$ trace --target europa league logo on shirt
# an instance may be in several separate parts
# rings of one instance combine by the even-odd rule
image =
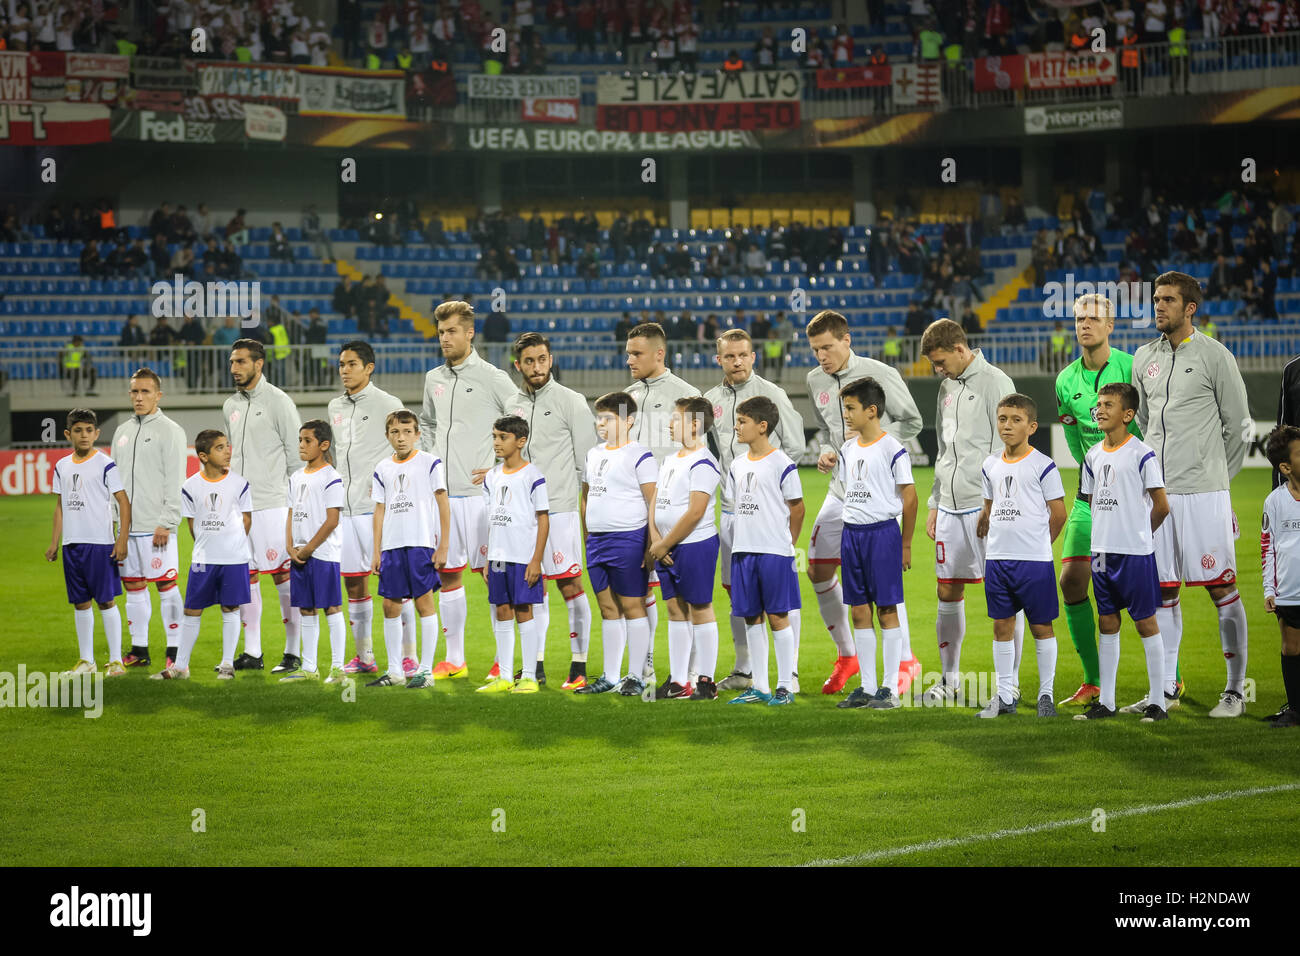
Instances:
[[[1108,487],[1113,483],[1114,477],[1114,470],[1110,463],[1102,466],[1102,475],[1101,473],[1103,487]]]
[[[80,492],[82,477],[80,474],[72,474],[72,491],[76,493]]]
[[[300,486],[298,498],[298,502],[301,504],[304,500],[307,492],[307,486],[304,484]]]
[[[211,493],[208,497],[208,510],[211,512],[219,511],[221,499],[219,493]]]
[[[601,477],[607,469],[609,462],[608,458],[603,458],[600,463],[597,469],[596,476]]]
[[[1008,475],[1003,478],[1001,482],[1002,488],[1002,498],[1009,498],[1013,496],[1016,487],[1015,480],[1013,476]]]
[[[409,476],[405,474],[399,474],[397,477],[397,490],[399,494],[404,493],[407,489],[409,482]]]
[[[866,461],[859,459],[855,465],[855,479],[860,482],[863,478],[866,467]]]
[[[498,503],[503,506],[510,500],[510,490],[509,486],[504,486],[498,490]]]
[[[755,473],[751,471],[746,477],[745,489],[746,493],[751,491],[756,477]]]

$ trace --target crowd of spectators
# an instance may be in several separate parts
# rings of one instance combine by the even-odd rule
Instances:
[[[390,333],[390,323],[398,317],[399,309],[391,304],[392,294],[381,271],[375,275],[363,275],[360,284],[345,274],[336,285],[332,294],[332,312],[340,317],[356,320],[359,333],[368,336],[377,336],[387,341]]]
[[[4,0],[0,5],[0,50],[51,52],[106,52],[114,49],[113,31],[119,19],[121,5],[103,0]]]

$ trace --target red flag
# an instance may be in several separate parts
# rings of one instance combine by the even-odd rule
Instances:
[[[975,62],[974,89],[979,92],[1019,89],[1025,86],[1025,57],[1021,55],[993,56],[978,58]]]
[[[817,88],[822,89],[841,89],[891,85],[891,70],[888,65],[876,66],[833,68],[817,70]]]

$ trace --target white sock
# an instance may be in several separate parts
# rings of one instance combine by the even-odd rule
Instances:
[[[1014,654],[1013,667],[1013,685],[1019,688],[1019,677],[1023,651],[1023,645],[1026,625],[1025,612],[1021,611],[1016,613],[1013,637]]]
[[[801,633],[801,609],[793,609],[788,612],[789,625],[793,633],[794,648],[793,667],[793,672],[796,676],[798,672],[799,653]]]
[[[768,669],[768,661],[769,651],[767,633],[765,625],[761,619],[756,625],[747,625],[747,642],[752,664],[752,673],[753,687],[760,692],[767,694],[771,694]]]
[[[589,654],[592,618],[590,607],[585,591],[565,601],[569,616],[569,633],[572,660],[578,662],[586,662]]]
[[[792,628],[788,625],[784,628],[772,632],[772,640],[777,663],[778,687],[785,687],[788,691],[792,688],[794,668],[794,637]]]
[[[109,608],[101,610],[101,617],[105,631],[109,657],[109,662],[122,662],[122,622],[120,612],[115,602]]]
[[[319,618],[315,613],[304,615],[300,613],[299,618],[301,657],[301,666],[303,670],[309,673],[317,672],[318,668],[317,656],[319,649]]]
[[[514,660],[515,638],[514,631],[515,623],[512,619],[507,621],[496,620],[493,627],[496,647],[496,656],[500,669],[500,675],[502,679],[513,680],[514,668]]]
[[[658,603],[653,589],[650,588],[646,604],[647,642],[645,658],[641,673],[643,678],[648,679],[654,674],[654,661],[655,641],[659,616]],[[635,675],[636,671],[632,665],[632,660],[629,656],[629,673]],[[629,631],[629,653],[631,650],[631,637]]]
[[[261,621],[263,602],[259,577],[250,577],[250,603],[241,606],[241,619],[244,629],[244,652],[252,657],[261,657],[263,653],[261,643]]]
[[[401,647],[402,633],[400,615],[392,618],[385,617],[383,623],[384,639],[386,654],[386,673],[393,679],[405,677],[401,661]]]
[[[830,582],[824,582],[820,585],[814,585],[819,610],[830,635],[836,646],[838,655],[842,657],[853,656],[856,652],[847,609],[843,602],[843,593],[839,578],[832,578]]]
[[[544,663],[546,637],[549,630],[550,616],[549,597],[545,597],[543,601],[532,606],[533,612],[533,620],[537,626],[537,636],[536,661]]]
[[[904,602],[898,602],[897,611],[902,644],[900,652],[900,662],[913,660],[913,655],[910,640],[910,631],[906,608]],[[882,640],[884,636],[882,632]]]
[[[416,611],[413,600],[408,599],[403,601],[401,617],[403,633],[402,646],[402,653],[403,659],[415,659],[419,658],[416,623]]]
[[[690,621],[675,621],[670,619],[668,623],[668,639],[670,670],[670,680],[684,686],[688,679],[689,663],[692,637]]]
[[[1120,650],[1120,635],[1101,633],[1099,642],[1100,704],[1112,710],[1116,710],[1116,689]],[[1147,639],[1143,639],[1144,651],[1147,646]]]
[[[144,588],[137,591],[126,591],[125,602],[128,628],[132,646],[147,649],[150,623],[152,614],[152,603],[148,589]]]
[[[902,659],[902,650],[904,643],[903,635],[905,631],[901,626],[893,628],[882,628],[881,639],[883,654],[883,684],[893,695],[898,695],[898,675]]]
[[[1245,609],[1238,593],[1235,589],[1217,603],[1220,639],[1227,666],[1227,683],[1225,689],[1244,695],[1244,683],[1247,665],[1247,621]]]
[[[372,635],[373,599],[368,595],[365,599],[349,600],[349,615],[352,628],[356,656],[363,662],[369,663],[374,660]]]
[[[346,646],[346,627],[342,610],[326,615],[326,622],[329,634],[331,661],[331,669],[337,668],[341,669],[344,665]]]
[[[183,598],[179,586],[175,586],[159,592],[160,613],[164,629],[165,640],[168,647],[176,646],[179,639],[184,611]]]
[[[1156,609],[1156,617],[1164,648],[1164,664],[1163,671],[1165,684],[1164,691],[1171,694],[1176,691],[1176,676],[1181,638],[1182,634],[1180,609],[1177,599],[1170,605],[1163,604]]]
[[[867,628],[860,629],[854,628],[853,635],[856,646],[860,672],[861,686],[867,694],[875,694],[878,689],[876,674],[876,636],[874,630]]]
[[[441,590],[439,597],[439,609],[446,641],[445,660],[458,667],[465,664],[465,627],[467,619],[467,604],[464,586],[460,586],[452,590]]]
[[[521,679],[528,680],[536,680],[537,650],[541,631],[538,621],[535,616],[532,620],[519,622],[519,627],[521,650]]]
[[[719,634],[717,621],[691,626],[693,647],[696,651],[696,665],[699,675],[711,679],[715,678],[719,649]]]
[[[740,673],[751,673],[752,669],[748,645],[747,626],[743,617],[731,615],[729,619],[735,652],[735,661],[734,670]]]
[[[628,655],[628,675],[645,677],[647,664],[652,642],[652,635],[648,617],[626,620],[626,628]]]
[[[432,670],[434,662],[439,634],[438,616],[436,613],[420,618],[421,636],[421,648],[420,669],[425,670]]]
[[[1166,707],[1163,691],[1164,683],[1164,649],[1161,635],[1157,633],[1151,637],[1141,638],[1146,661],[1148,683],[1147,704],[1155,703],[1163,709]],[[1106,706],[1114,707],[1113,699],[1114,693],[1112,685],[1112,702]]]
[[[1038,698],[1045,695],[1054,700],[1054,681],[1058,650],[1057,639],[1053,636],[1045,639],[1035,639],[1035,648],[1039,679]]]
[[[240,623],[240,611],[236,609],[232,611],[221,610],[222,630],[222,655],[221,664],[228,666],[233,666],[234,653],[238,643]]]
[[[192,655],[199,636],[201,624],[201,617],[195,616],[185,616],[183,622],[182,631],[177,648],[177,654],[174,665],[182,669],[189,669]]]
[[[74,608],[74,620],[78,646],[79,660],[94,662],[93,640],[94,622],[94,615],[93,608],[88,608],[83,610]]]
[[[602,644],[604,668],[603,673],[604,678],[612,683],[617,683],[621,678],[623,654],[627,638],[625,619],[610,619],[602,619]]]
[[[938,600],[936,616],[936,629],[940,659],[940,666],[946,682],[953,686],[957,684],[959,677],[961,647],[964,637],[966,626],[963,600],[951,602]]]
[[[285,653],[299,656],[300,640],[300,617],[298,609],[291,606],[290,599],[290,581],[286,580],[276,585],[278,593],[282,619],[285,629],[286,642],[285,647]]]
[[[1012,675],[1012,669],[1014,658],[1014,648],[1011,641],[995,641],[993,645],[993,655],[997,680],[998,696],[1003,703],[1009,704],[1013,702],[1014,698]]]

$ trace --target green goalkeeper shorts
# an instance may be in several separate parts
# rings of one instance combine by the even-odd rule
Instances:
[[[1076,497],[1065,528],[1062,553],[1062,561],[1091,559],[1091,531],[1092,523],[1090,507],[1088,503]]]

